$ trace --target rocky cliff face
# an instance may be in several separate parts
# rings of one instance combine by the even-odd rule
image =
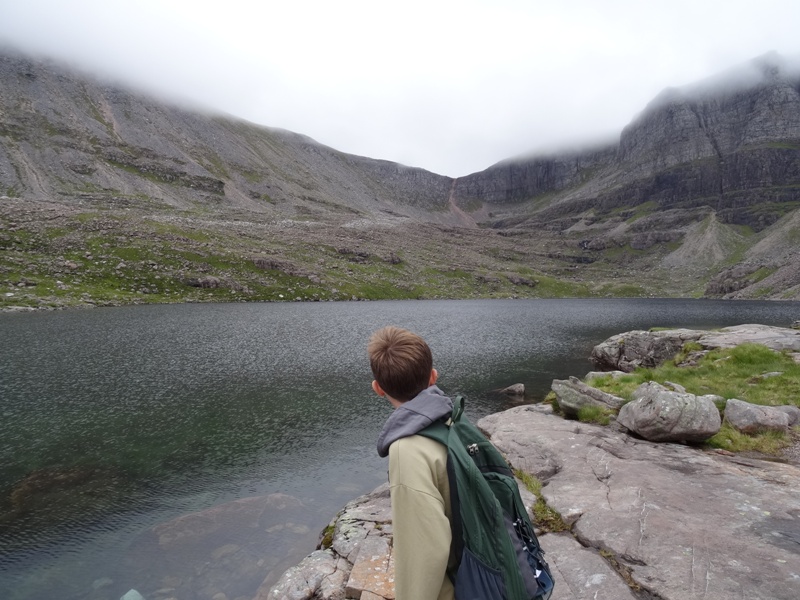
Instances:
[[[698,85],[664,91],[621,133],[618,143],[602,149],[544,158],[506,162],[458,180],[457,188],[460,196],[496,203],[532,201],[548,193],[554,196],[540,208],[538,221],[546,221],[563,214],[578,214],[591,209],[606,211],[656,201],[659,209],[707,207],[717,212],[724,222],[744,224],[760,229],[776,221],[800,200],[800,72],[775,55],[767,55],[736,71]]]
[[[561,241],[586,255],[586,260],[606,260],[608,252],[662,251],[656,263],[672,272],[703,271],[713,277],[704,293],[714,296],[739,297],[774,297],[777,289],[795,298],[800,280],[793,264],[799,260],[797,218],[800,201],[800,68],[772,53],[708,81],[678,89],[667,89],[621,132],[618,142],[603,148],[548,157],[504,162],[456,181],[458,197],[464,203],[478,199],[492,205],[487,223],[497,229],[557,232]],[[766,273],[778,273],[765,284],[758,284]],[[753,245],[771,250],[758,253]]]

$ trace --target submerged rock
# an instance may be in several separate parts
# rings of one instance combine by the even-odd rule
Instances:
[[[346,598],[365,598],[393,600],[394,596],[393,564],[391,558],[391,509],[388,485],[385,484],[374,491],[347,504],[328,527],[324,533],[319,549],[285,572],[273,587],[266,583],[260,587],[255,600],[342,600]]]
[[[264,496],[247,497],[181,516],[155,526],[139,537],[129,553],[128,568],[130,579],[148,600],[165,600],[169,598],[222,598],[221,593],[230,600],[251,599],[259,587],[276,582],[280,575],[295,562],[289,559],[315,544],[317,534],[308,527],[309,509],[301,500],[288,495],[276,493]]]
[[[521,383],[517,383],[509,386],[500,390],[500,393],[512,397],[524,397],[525,391],[525,386]]]

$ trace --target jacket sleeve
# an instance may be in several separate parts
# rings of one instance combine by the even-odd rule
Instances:
[[[450,552],[451,532],[449,517],[449,488],[446,471],[446,452],[440,443],[416,435],[395,441],[389,451],[389,472],[393,525],[393,547],[396,600],[434,600],[453,597],[452,586],[446,572]]]

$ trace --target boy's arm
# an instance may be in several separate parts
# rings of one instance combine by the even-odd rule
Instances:
[[[389,473],[393,522],[393,548],[395,572],[395,591],[397,600],[437,600],[442,592],[452,590],[446,571],[450,552],[451,530],[445,507],[450,498],[444,498],[441,491],[443,478],[446,487],[446,453],[440,443],[425,438],[413,437],[396,440],[389,449]]]

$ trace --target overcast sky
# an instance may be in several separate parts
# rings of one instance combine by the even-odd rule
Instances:
[[[512,156],[570,147],[615,136],[663,88],[691,83],[773,50],[788,57],[800,57],[800,0],[519,0],[437,0],[392,2],[344,0],[125,0],[0,0],[0,44],[53,57],[173,100],[196,103],[259,123],[302,133],[339,150],[420,167],[449,176],[465,175]]]

